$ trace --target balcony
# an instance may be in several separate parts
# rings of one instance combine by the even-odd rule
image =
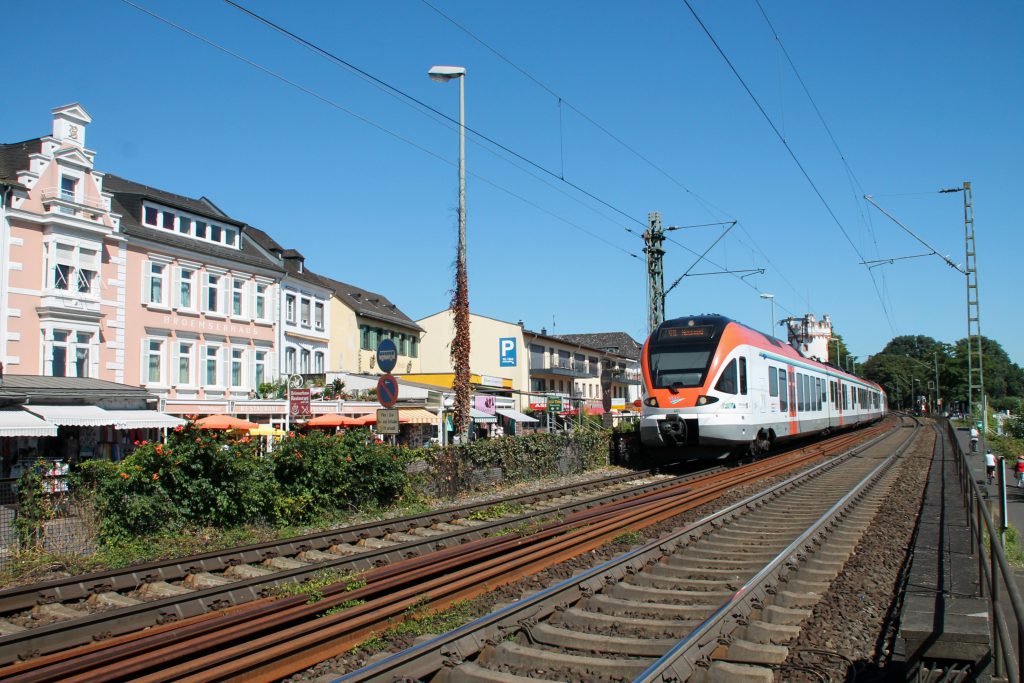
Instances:
[[[611,381],[614,383],[630,385],[638,385],[642,383],[642,374],[638,371],[628,371],[618,370],[611,373]]]
[[[533,366],[531,362],[530,373],[531,377],[541,375],[577,378],[596,377],[597,375],[596,371],[592,370],[587,363],[579,363],[575,362],[571,359],[555,359],[538,366]]]
[[[76,193],[56,187],[41,189],[41,201],[44,207],[58,212],[65,215],[70,215],[89,220],[98,220],[107,210],[104,202],[76,196]]]

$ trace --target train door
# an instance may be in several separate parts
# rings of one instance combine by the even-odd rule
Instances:
[[[794,371],[794,367],[791,365],[787,367],[787,382],[789,398],[789,433],[791,436],[795,435],[799,432],[797,416],[797,403],[796,380],[796,375]]]

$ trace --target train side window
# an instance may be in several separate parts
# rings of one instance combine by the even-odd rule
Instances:
[[[816,378],[812,378],[812,388],[814,396],[813,401],[815,410],[821,410],[820,397],[820,379],[815,377]]]
[[[768,370],[769,372],[769,389],[770,397],[779,397],[778,369],[773,366],[769,366]]]
[[[825,380],[821,378],[817,378],[817,385],[818,407],[819,411],[827,403],[827,399],[825,391]]]
[[[805,410],[804,401],[804,391],[803,376],[800,372],[796,374],[797,402],[797,411],[801,412]]]
[[[744,357],[739,357],[739,393],[742,395],[747,395],[748,391],[747,384],[747,359]]]
[[[735,358],[729,362],[719,378],[715,386],[715,390],[724,393],[737,394],[737,364]]]
[[[828,385],[829,393],[829,403],[834,405],[835,401],[835,383],[829,379]]]
[[[778,369],[779,396],[780,402],[780,410],[784,413],[788,413],[789,409],[789,394],[786,371],[782,369]]]

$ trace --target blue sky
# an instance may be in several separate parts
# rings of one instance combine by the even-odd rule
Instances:
[[[1024,363],[1019,292],[1024,239],[1013,203],[1024,185],[1022,107],[1024,103],[1024,5],[1017,3],[904,2],[888,3],[761,2],[850,165],[851,178],[754,1],[690,1],[829,204],[827,209],[683,2],[429,2],[499,53],[499,57],[422,1],[281,3],[252,0],[246,6],[438,110],[457,118],[458,85],[430,82],[425,73],[432,64],[465,65],[467,125],[530,160],[516,159],[471,135],[467,145],[470,300],[474,312],[560,333],[624,330],[642,341],[646,331],[646,286],[641,234],[648,211],[659,210],[667,227],[734,219],[740,222],[692,272],[765,268],[764,275],[686,277],[667,297],[669,317],[712,311],[766,329],[770,311],[758,292],[775,293],[777,316],[827,312],[861,360],[898,334],[925,334],[950,343],[966,334],[964,277],[933,256],[868,269],[858,261],[919,254],[927,250],[860,198],[861,188],[956,264],[964,261],[962,197],[933,191],[973,183],[983,332],[1001,342],[1016,362]],[[222,2],[132,0],[313,92],[316,98],[116,0],[89,2],[17,3],[6,9],[7,89],[0,111],[0,140],[11,142],[48,133],[50,108],[77,100],[94,116],[87,138],[98,168],[177,193],[209,197],[228,213],[256,225],[305,254],[311,269],[387,295],[415,319],[447,307],[455,245],[457,135],[452,125],[292,42]],[[666,286],[682,274],[718,235],[717,227],[672,232],[665,259]]]

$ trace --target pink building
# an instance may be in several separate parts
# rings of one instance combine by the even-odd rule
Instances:
[[[210,200],[183,197],[93,170],[94,152],[85,147],[86,129],[91,120],[83,108],[75,104],[54,109],[52,135],[0,147],[0,360],[9,374],[91,377],[145,387],[162,398],[178,400],[179,407],[190,401],[202,404],[244,398],[261,383],[278,377],[276,353],[279,287],[285,268],[245,238],[245,224],[224,214]]]

